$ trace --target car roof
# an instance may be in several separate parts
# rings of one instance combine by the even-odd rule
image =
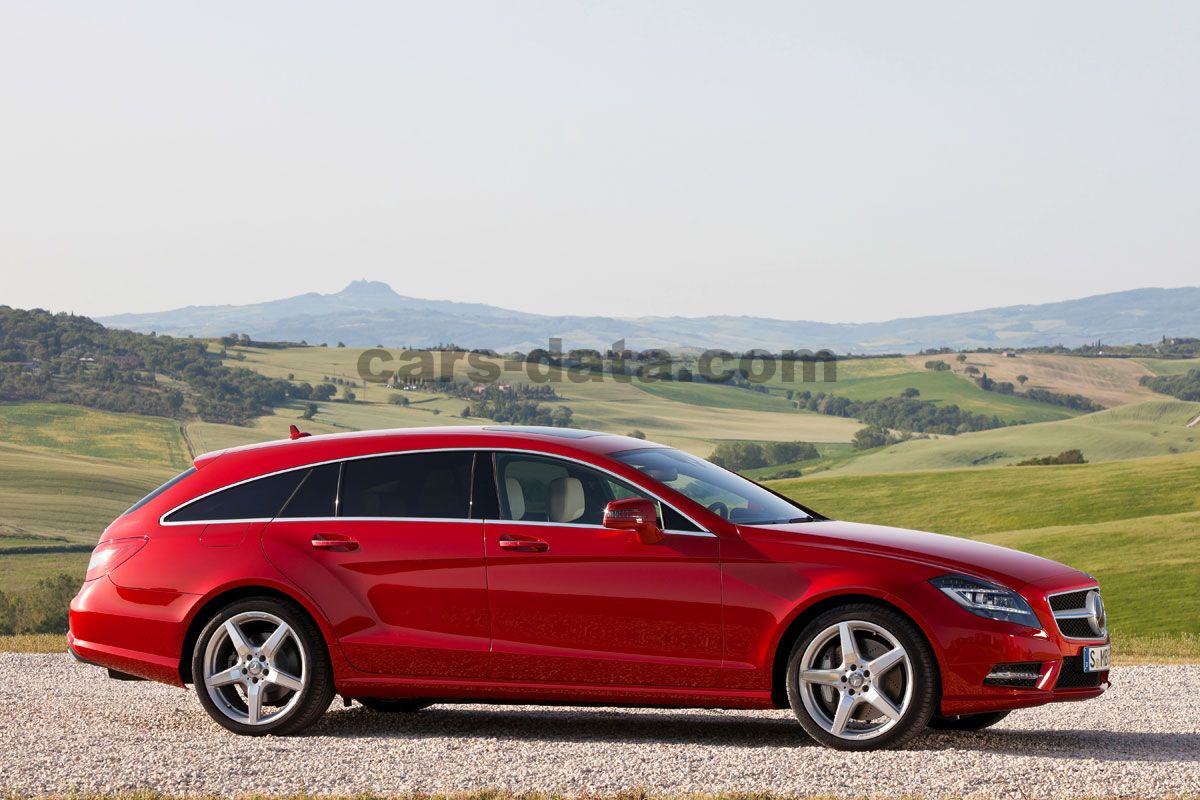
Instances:
[[[486,425],[482,426],[445,426],[361,431],[305,436],[301,438],[268,441],[215,451],[198,456],[193,463],[199,470],[218,460],[231,466],[230,462],[249,462],[274,470],[329,460],[410,450],[449,448],[503,448],[530,449],[549,453],[602,455],[625,450],[662,446],[636,438],[588,430],[533,426]]]

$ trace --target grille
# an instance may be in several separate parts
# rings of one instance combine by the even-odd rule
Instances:
[[[1084,590],[1074,591],[1061,594],[1051,595],[1049,601],[1051,609],[1056,612],[1061,611],[1077,610],[1085,608],[1086,596],[1090,590]]]
[[[1099,686],[1103,673],[1097,672],[1085,672],[1083,669],[1082,656],[1071,656],[1063,659],[1062,668],[1056,684],[1056,689],[1067,688],[1087,688]]]
[[[1096,635],[1092,629],[1090,623],[1084,619],[1074,619],[1068,618],[1056,620],[1060,630],[1065,636],[1072,638],[1087,639],[1096,638]]]
[[[1048,601],[1059,630],[1066,638],[1091,640],[1102,639],[1106,634],[1106,627],[1101,620],[1103,630],[1099,635],[1092,629],[1087,608],[1087,597],[1094,591],[1099,591],[1097,586],[1048,596]]]
[[[982,683],[986,685],[1016,688],[1036,688],[1037,684],[1041,677],[1042,662],[1015,662],[996,664]]]

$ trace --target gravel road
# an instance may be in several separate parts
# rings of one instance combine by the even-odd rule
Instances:
[[[1200,785],[1200,666],[1139,666],[1114,670],[1114,688],[1099,700],[1016,712],[989,733],[926,734],[903,751],[851,755],[813,746],[788,712],[678,711],[492,706],[440,706],[415,715],[387,715],[336,705],[310,735],[292,738],[238,738],[209,721],[192,693],[161,685],[110,681],[96,668],[75,664],[63,655],[0,654],[0,795],[151,789],[173,794],[324,793],[446,791],[491,788],[595,793],[638,787],[659,791],[771,790],[791,794],[974,796],[984,797],[1157,796],[1195,792]]]

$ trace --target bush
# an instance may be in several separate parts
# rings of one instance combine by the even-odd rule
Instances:
[[[78,578],[64,573],[38,581],[27,594],[13,596],[0,592],[0,634],[55,633],[65,633],[68,628],[68,614],[70,601],[76,593],[80,582]]]
[[[1016,466],[1048,465],[1083,464],[1087,463],[1080,449],[1074,449],[1061,452],[1056,456],[1035,457],[1024,461],[1018,462]]]

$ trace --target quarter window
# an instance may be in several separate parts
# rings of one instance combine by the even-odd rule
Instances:
[[[472,453],[463,451],[404,454],[348,461],[343,466],[340,517],[433,518],[466,519],[470,517],[470,498]]]
[[[165,522],[204,522],[260,519],[267,520],[274,518],[310,470],[298,469],[242,483],[201,498],[168,515]]]

